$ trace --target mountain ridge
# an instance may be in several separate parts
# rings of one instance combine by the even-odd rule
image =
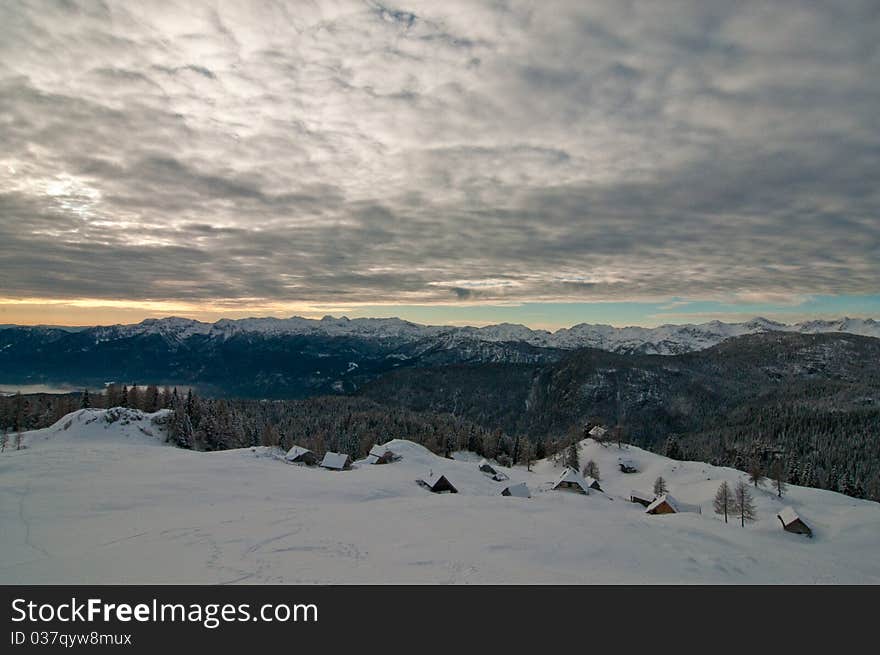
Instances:
[[[142,336],[157,335],[172,343],[196,336],[227,339],[237,335],[351,337],[382,340],[395,340],[406,343],[427,339],[470,339],[483,342],[518,342],[541,348],[568,350],[589,347],[625,354],[630,353],[671,355],[705,349],[731,337],[775,331],[813,334],[839,332],[880,338],[880,320],[847,317],[831,320],[818,319],[789,324],[758,317],[739,323],[728,323],[716,320],[704,323],[666,324],[654,327],[629,326],[619,327],[598,323],[580,323],[553,331],[530,328],[522,324],[504,323],[480,326],[424,325],[395,317],[379,318],[355,318],[326,316],[320,319],[260,317],[237,319],[221,319],[213,323],[173,316],[162,318],[149,318],[137,323],[88,327],[32,326],[2,325],[0,329],[25,329],[60,334],[93,333],[98,341]]]
[[[653,328],[616,328],[583,324],[551,333],[508,324],[478,328],[423,326],[399,319],[354,319],[326,317],[322,319],[246,319],[204,323],[182,318],[150,319],[134,325],[104,326],[73,331],[56,328],[23,327],[0,329],[0,370],[5,384],[35,384],[60,383],[79,386],[102,385],[109,382],[195,386],[212,395],[272,398],[301,398],[324,394],[352,393],[390,371],[408,368],[422,369],[450,365],[515,364],[546,365],[584,348],[626,356],[673,356],[702,351],[735,338],[749,335],[814,334],[829,330],[842,329],[880,335],[880,325],[872,320],[853,319],[789,326],[760,319],[741,324],[708,323],[703,325]]]

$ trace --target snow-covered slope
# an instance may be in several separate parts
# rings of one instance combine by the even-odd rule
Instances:
[[[0,583],[578,583],[597,582],[616,583],[880,583],[880,505],[828,492],[793,486],[782,503],[769,491],[756,491],[759,520],[746,528],[724,523],[711,512],[711,498],[721,480],[736,481],[742,473],[697,462],[677,462],[632,447],[622,450],[585,441],[579,457],[599,463],[604,491],[587,496],[548,490],[561,469],[543,460],[532,469],[502,469],[511,480],[499,484],[480,472],[470,456],[445,460],[408,441],[392,441],[386,446],[403,457],[399,462],[375,467],[359,461],[351,472],[334,472],[287,464],[273,450],[262,448],[203,453],[162,446],[162,415],[127,414],[111,421],[98,409],[70,414],[50,428],[25,434],[26,449],[0,453]],[[656,476],[663,475],[677,500],[700,506],[703,512],[649,517],[640,506],[627,501],[630,489],[650,490]],[[813,540],[782,531],[774,513],[790,504],[815,530]],[[444,473],[460,493],[433,495],[414,482],[431,473]],[[530,499],[499,496],[504,485],[525,481],[533,492]],[[615,467],[619,456],[633,461],[641,472],[624,475]]]
[[[394,318],[336,318],[327,316],[319,320],[294,317],[286,319],[270,318],[224,319],[212,324],[183,318],[148,319],[138,324],[95,328],[95,339],[100,341],[158,334],[169,341],[181,341],[197,335],[218,339],[227,339],[235,335],[252,334],[267,336],[300,335],[336,337],[353,337],[405,343],[436,341],[439,345],[466,340],[497,343],[516,342],[547,348],[572,349],[590,347],[621,353],[676,354],[704,349],[732,337],[771,331],[788,331],[808,333],[842,332],[880,338],[880,321],[846,318],[833,321],[813,321],[789,325],[759,318],[742,323],[726,323],[715,321],[702,324],[664,325],[655,328],[633,327],[617,327],[584,323],[551,332],[508,323],[478,327],[425,326]]]
[[[146,413],[136,409],[116,407],[109,409],[83,409],[70,413],[49,427],[23,433],[22,443],[27,448],[43,445],[58,447],[71,443],[75,445],[81,442],[90,443],[104,440],[116,445],[119,441],[153,445],[165,443],[166,435],[165,426],[171,411],[164,409],[154,413]]]

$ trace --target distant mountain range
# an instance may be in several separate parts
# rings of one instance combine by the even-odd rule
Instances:
[[[708,322],[703,324],[668,325],[652,328],[581,324],[551,332],[508,323],[483,327],[425,326],[395,318],[327,318],[316,320],[301,318],[253,318],[206,323],[178,317],[145,320],[137,324],[78,328],[47,326],[0,326],[0,377],[4,383],[46,383],[98,384],[109,381],[151,383],[197,384],[219,394],[267,397],[302,397],[324,393],[350,392],[393,369],[457,364],[506,363],[542,364],[557,361],[568,351],[590,348],[626,355],[675,355],[703,350],[734,337],[762,333],[793,332],[807,334],[838,332],[880,338],[880,322],[868,318],[813,321],[788,325],[760,318],[741,323]]]

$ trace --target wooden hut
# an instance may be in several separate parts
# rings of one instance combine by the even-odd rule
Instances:
[[[584,479],[586,484],[588,488],[593,489],[597,491],[603,491],[600,485],[598,480],[590,476],[586,476]]]
[[[478,465],[478,469],[482,472],[493,476],[498,473],[497,469],[490,464],[486,459],[482,459]]]
[[[424,478],[416,481],[418,484],[426,488],[433,493],[457,493],[457,489],[452,485],[444,475],[431,473]]]
[[[304,464],[312,467],[318,463],[317,456],[311,451],[301,446],[293,445],[285,456],[286,461],[293,463]]]
[[[480,471],[490,476],[495,481],[505,481],[509,479],[507,475],[499,470],[485,459],[482,459],[478,465]]]
[[[631,502],[640,504],[645,507],[647,507],[655,500],[656,496],[652,493],[651,494],[635,490],[632,490],[630,494],[630,500]]]
[[[562,473],[552,487],[553,490],[562,490],[585,494],[589,493],[589,487],[585,479],[576,471],[570,468],[566,468]]]
[[[630,459],[619,458],[618,463],[619,468],[622,473],[628,474],[637,473],[638,471],[637,465]]]
[[[336,470],[340,471],[345,470],[350,470],[352,461],[350,455],[343,453],[327,452],[324,457],[321,463],[321,467],[331,470]]]
[[[509,485],[502,490],[501,495],[505,496],[527,498],[531,497],[530,491],[525,481],[517,484]]]
[[[663,514],[679,513],[681,510],[676,500],[670,494],[663,494],[657,498],[647,506],[646,513],[654,515]]]
[[[378,445],[374,445],[370,450],[366,459],[368,464],[386,464],[398,461],[400,457],[383,446]]]
[[[784,530],[790,532],[798,534],[804,534],[812,538],[812,531],[807,525],[797,514],[791,507],[786,507],[777,514],[777,517],[780,521]]]

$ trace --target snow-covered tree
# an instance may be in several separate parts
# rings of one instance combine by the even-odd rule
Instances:
[[[578,442],[573,440],[567,450],[564,462],[566,466],[570,467],[576,471],[580,469],[579,462]]]
[[[653,491],[656,496],[660,496],[668,492],[667,484],[665,480],[662,476],[658,476],[655,481],[653,487]]]

